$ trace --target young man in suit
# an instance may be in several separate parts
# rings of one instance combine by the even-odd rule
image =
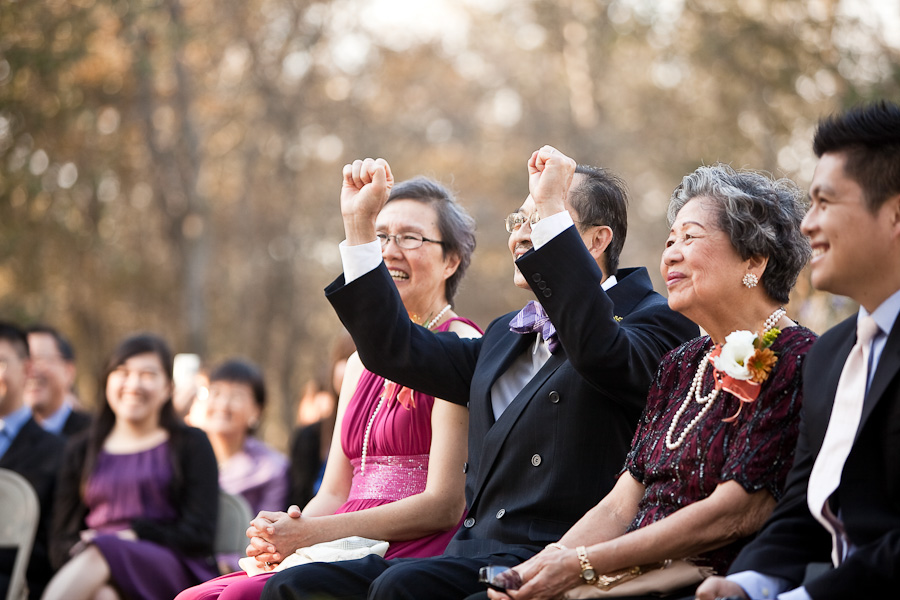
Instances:
[[[30,408],[22,401],[29,363],[29,354],[26,336],[17,326],[0,322],[0,468],[9,469],[23,476],[32,486],[37,494],[41,509],[41,515],[27,573],[30,598],[38,599],[53,573],[48,556],[48,534],[55,481],[62,455],[63,443],[61,438],[42,429],[32,417]],[[0,597],[5,597],[15,559],[15,551],[5,549],[0,551]]]
[[[31,408],[33,417],[46,430],[64,437],[68,437],[87,428],[91,419],[89,414],[74,409],[72,390],[76,376],[75,357],[71,344],[56,329],[42,325],[29,328],[27,333],[31,362],[31,368],[25,389],[25,402]]]
[[[761,533],[737,558],[727,579],[713,577],[698,588],[697,599],[707,600],[727,596],[756,599],[813,600],[895,597],[900,591],[900,349],[900,153],[900,105],[882,102],[859,107],[820,122],[813,145],[819,160],[810,189],[811,207],[802,225],[812,244],[811,279],[815,288],[855,299],[861,306],[859,312],[821,336],[809,353],[804,366],[804,407],[795,461],[785,494]],[[801,584],[808,563],[831,560],[835,567]]]
[[[385,561],[379,557],[289,569],[269,579],[263,600],[331,597],[389,599],[459,599],[484,589],[477,579],[479,567],[489,564],[515,565],[554,541],[611,489],[623,461],[661,355],[699,333],[695,325],[670,310],[664,298],[654,292],[645,269],[618,269],[618,258],[626,232],[626,194],[620,180],[602,169],[577,167],[573,160],[546,146],[531,157],[530,196],[506,221],[517,286],[532,291],[549,315],[549,323],[534,304],[494,320],[481,339],[461,339],[453,334],[434,334],[410,321],[382,259],[374,223],[393,183],[389,167],[382,159],[359,161],[345,167],[341,201],[347,240],[342,246],[345,274],[325,291],[352,336],[367,367],[393,381],[469,408],[468,461],[464,466],[468,512],[462,526],[441,557]],[[280,517],[263,535],[272,545],[257,538],[251,542],[261,550],[275,550],[291,528],[302,529],[303,518]],[[533,197],[562,196],[566,209],[554,215],[537,215]],[[263,553],[257,560],[280,560],[276,553]],[[256,522],[260,532],[270,525]]]

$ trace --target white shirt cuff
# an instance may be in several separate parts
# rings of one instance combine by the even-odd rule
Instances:
[[[340,243],[339,248],[343,266],[345,285],[375,269],[382,263],[381,245],[378,240],[363,244],[350,246],[345,240]]]
[[[532,226],[532,231],[531,240],[536,250],[549,242],[555,237],[574,224],[574,222],[569,212],[564,210],[558,213],[542,218]]]
[[[785,600],[812,600],[802,587],[788,591],[790,584],[784,579],[765,575],[755,571],[744,571],[727,576],[726,579],[739,585],[752,600],[768,600],[772,599]]]

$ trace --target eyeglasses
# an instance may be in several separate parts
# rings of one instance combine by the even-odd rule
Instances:
[[[429,239],[415,233],[409,232],[399,233],[394,235],[381,232],[375,234],[383,250],[392,238],[399,248],[409,250],[420,248],[425,242],[443,245],[443,241]]]
[[[527,222],[532,226],[540,221],[540,217],[537,212],[536,212],[529,216],[519,212],[509,214],[504,220],[507,232],[512,233],[516,231],[526,222]],[[573,222],[579,225],[602,226],[600,223],[589,223],[573,220]]]
[[[521,226],[527,222],[532,226],[540,220],[540,217],[536,211],[529,216],[528,216],[520,212],[515,212],[508,215],[504,220],[507,232],[512,233],[518,230]]]

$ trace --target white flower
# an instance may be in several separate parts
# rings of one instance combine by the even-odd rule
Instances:
[[[744,330],[737,330],[727,336],[720,355],[713,360],[716,369],[735,379],[742,380],[749,380],[751,375],[747,366],[747,362],[757,350],[754,343],[757,337],[756,333]]]

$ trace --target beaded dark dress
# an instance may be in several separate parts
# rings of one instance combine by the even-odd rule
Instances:
[[[694,339],[673,350],[664,357],[649,392],[647,405],[639,423],[625,466],[629,473],[646,488],[628,532],[649,525],[692,503],[710,496],[720,483],[734,480],[750,493],[765,489],[777,500],[782,495],[787,474],[791,466],[798,433],[802,395],[802,361],[817,335],[805,328],[797,326],[784,329],[771,346],[779,359],[762,386],[757,401],[745,405],[735,422],[729,423],[722,421],[737,412],[741,402],[729,392],[721,391],[710,410],[687,435],[682,445],[670,451],[665,444],[666,434],[675,414],[684,402],[699,364],[713,345],[708,335]],[[724,573],[739,551],[751,538],[745,538],[699,556],[697,562],[711,566],[719,573]],[[672,434],[674,440],[703,407],[693,399]],[[700,394],[705,395],[713,389],[713,370],[711,364],[706,370]]]

